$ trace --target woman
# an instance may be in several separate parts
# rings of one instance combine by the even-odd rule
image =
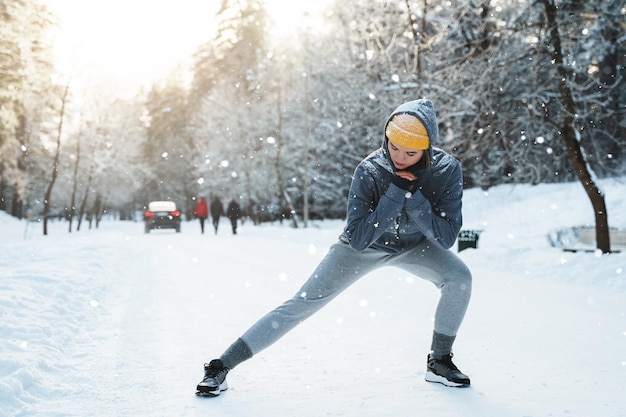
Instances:
[[[392,112],[386,123],[382,146],[363,160],[355,170],[348,199],[346,226],[339,238],[311,276],[294,296],[262,318],[230,346],[221,357],[205,365],[205,378],[196,386],[200,395],[214,396],[227,389],[226,376],[231,369],[268,347],[289,331],[321,308],[364,275],[382,266],[394,266],[433,282],[441,291],[435,316],[431,350],[427,357],[426,380],[454,387],[470,386],[470,379],[458,369],[452,361],[452,346],[465,314],[471,295],[471,273],[464,263],[450,249],[456,240],[462,224],[462,174],[459,162],[439,148],[433,147],[438,138],[438,128],[432,101],[423,99],[405,103]]]

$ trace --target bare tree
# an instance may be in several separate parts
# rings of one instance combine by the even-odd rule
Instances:
[[[611,250],[608,223],[608,214],[603,194],[592,177],[585,155],[580,145],[580,134],[575,127],[578,111],[573,95],[572,89],[568,81],[569,75],[565,67],[564,54],[557,16],[557,7],[554,0],[540,0],[544,7],[550,38],[556,74],[559,79],[559,92],[563,110],[561,118],[553,122],[559,129],[573,169],[586,192],[591,202],[594,211],[596,227],[596,239],[597,249],[608,254]]]
[[[82,133],[82,129],[79,128],[76,145],[76,149],[74,165],[73,176],[72,180],[73,180],[72,190],[70,203],[68,217],[68,232],[71,233],[72,229],[73,220],[75,216],[76,212],[76,196],[78,184],[78,176],[80,161],[80,146]],[[81,119],[81,128],[82,128],[82,117]]]
[[[48,235],[48,230],[47,226],[50,215],[50,205],[52,193],[58,174],[59,162],[60,158],[61,138],[63,130],[63,124],[65,113],[66,102],[69,89],[69,82],[65,87],[61,102],[61,107],[59,115],[59,120],[57,130],[57,135],[55,153],[49,184],[44,198],[43,221],[43,234]]]

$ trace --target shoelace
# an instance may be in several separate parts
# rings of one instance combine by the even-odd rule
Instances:
[[[223,368],[218,370],[209,368],[207,368],[205,372],[205,375],[204,380],[211,379],[215,379],[217,380],[223,374],[225,374],[229,372],[228,368]]]
[[[453,355],[451,354],[449,355],[447,355],[441,358],[439,361],[441,363],[447,367],[452,370],[457,371],[459,370],[457,366],[452,362],[452,359]]]

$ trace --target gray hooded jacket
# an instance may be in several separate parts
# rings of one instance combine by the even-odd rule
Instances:
[[[441,149],[433,147],[438,138],[438,129],[433,103],[428,100],[422,99],[405,103],[394,110],[385,123],[385,128],[393,116],[400,113],[412,114],[419,118],[427,129],[430,141],[430,148],[426,151],[428,164],[424,165],[419,163],[409,169],[417,176],[415,192],[411,193],[391,183],[396,171],[389,154],[387,139],[384,135],[382,147],[370,154],[355,169],[348,199],[347,222],[340,239],[358,251],[373,248],[392,253],[396,253],[409,249],[425,239],[435,242],[445,248],[450,248],[456,240],[462,225],[462,174],[459,162]]]

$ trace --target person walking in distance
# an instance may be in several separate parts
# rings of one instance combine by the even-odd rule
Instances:
[[[201,228],[201,233],[204,234],[204,230],[205,220],[207,219],[208,215],[208,206],[205,198],[203,197],[202,196],[196,205],[194,211],[195,216],[199,219]]]
[[[226,213],[231,223],[232,231],[233,235],[237,235],[237,225],[238,221],[241,216],[240,210],[240,206],[234,199],[229,202]]]
[[[385,122],[381,146],[358,164],[353,175],[348,198],[346,224],[339,238],[309,278],[295,294],[259,320],[228,347],[221,356],[204,364],[204,377],[197,387],[198,395],[215,396],[227,388],[226,376],[232,369],[272,345],[288,332],[320,309],[364,275],[383,266],[394,266],[431,282],[441,291],[435,312],[430,351],[426,356],[425,380],[453,387],[470,386],[470,379],[453,362],[452,348],[465,315],[471,297],[472,277],[470,270],[450,248],[454,245],[462,225],[462,204],[463,184],[461,166],[455,158],[435,146],[438,139],[438,127],[433,103],[425,98],[402,104],[393,111]]]
[[[217,234],[219,225],[220,218],[223,213],[223,205],[219,197],[214,197],[211,202],[210,206],[210,210],[212,219],[212,223],[216,234]]]

